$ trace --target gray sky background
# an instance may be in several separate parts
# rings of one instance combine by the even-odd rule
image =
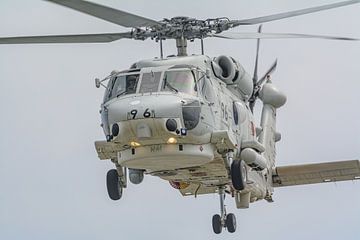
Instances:
[[[221,239],[300,239],[360,239],[360,182],[335,183],[276,189],[272,205],[264,201],[253,204],[246,210],[237,210],[232,198],[225,199],[229,211],[237,215],[238,229],[235,234],[224,233],[220,235],[212,234],[211,216],[219,211],[218,195],[184,198],[166,182],[154,177],[146,177],[142,185],[129,185],[122,200],[118,202],[109,201],[106,191],[105,174],[113,166],[108,162],[98,160],[93,144],[96,139],[104,139],[100,125],[99,108],[104,90],[95,88],[93,78],[106,76],[111,70],[128,68],[134,61],[159,55],[158,45],[151,41],[124,40],[108,44],[34,45],[0,46],[0,108],[2,112],[0,120],[0,239]],[[288,103],[278,112],[278,129],[283,135],[277,149],[279,165],[354,159],[360,156],[359,98],[360,78],[360,42],[348,42],[317,40],[266,40],[261,43],[260,76],[275,59],[279,59],[277,72],[273,76],[273,82],[288,95]],[[113,32],[126,30],[122,27],[43,1],[2,0],[0,4],[0,36]],[[201,19],[226,16],[233,19],[248,18],[336,2],[323,0],[309,1],[264,0],[254,1],[187,1],[147,1],[143,0],[121,1],[102,1],[100,3],[157,20],[167,17],[183,15]],[[360,37],[360,4],[264,24],[263,32],[292,32]],[[235,57],[252,73],[256,40],[237,41],[210,39],[205,41],[206,54],[213,56],[225,54]],[[165,42],[165,54],[175,54],[174,42],[169,40]],[[190,43],[190,52],[200,53],[199,42]],[[257,26],[237,28],[236,31],[256,31]]]

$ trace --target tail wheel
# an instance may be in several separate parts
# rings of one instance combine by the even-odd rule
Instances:
[[[240,160],[235,160],[232,162],[231,169],[231,173],[232,183],[234,188],[239,191],[243,190],[245,188],[246,180],[246,167],[244,161]]]
[[[106,179],[108,195],[109,195],[110,199],[114,200],[118,200],[122,197],[123,189],[118,173],[116,169],[112,169],[108,171]]]
[[[214,233],[219,234],[221,233],[222,229],[222,227],[221,218],[219,214],[215,214],[212,219],[212,225]]]
[[[228,232],[233,233],[236,231],[236,218],[234,214],[232,213],[231,213],[226,216],[225,225],[228,231]]]

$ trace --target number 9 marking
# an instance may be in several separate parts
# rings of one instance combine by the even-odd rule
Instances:
[[[135,109],[133,110],[131,110],[130,113],[132,115],[132,119],[135,119],[136,116],[138,111]]]

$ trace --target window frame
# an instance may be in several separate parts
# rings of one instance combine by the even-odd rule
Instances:
[[[144,92],[144,93],[140,91],[140,90],[142,83],[144,74],[148,74],[152,72],[155,74],[158,73],[160,73],[160,78],[159,83],[157,89],[156,93],[157,92],[160,92],[161,90],[163,78],[165,71],[166,70],[160,70],[156,69],[156,70],[147,71],[143,72],[141,72],[141,75],[138,81],[138,88],[136,92],[137,93],[145,94],[154,93],[152,92]]]
[[[126,77],[130,75],[136,75],[138,76],[136,88],[134,93],[122,95],[125,96],[126,96],[138,93],[140,81],[142,77],[142,73],[140,72],[129,72],[125,73],[121,73],[111,78],[107,86],[104,98],[104,102],[107,102],[118,97],[110,96],[112,91],[115,84],[115,82],[118,77],[122,77],[124,76]]]
[[[190,68],[171,68],[163,70],[163,72],[161,76],[161,80],[159,86],[159,92],[173,92],[170,90],[166,90],[164,89],[165,77],[167,72],[177,72],[186,71],[191,73],[194,83],[194,88],[195,86],[194,93],[195,94],[193,94],[186,92],[178,91],[178,93],[186,94],[194,96],[198,96],[199,94],[197,80],[198,79],[197,77],[196,70],[198,69]]]

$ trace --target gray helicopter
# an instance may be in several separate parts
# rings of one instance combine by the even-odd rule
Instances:
[[[232,20],[225,18],[217,18],[202,20],[185,17],[177,17],[157,21],[86,1],[49,0],[54,3],[85,13],[122,26],[132,28],[131,31],[119,33],[15,37],[0,38],[0,44],[51,43],[87,43],[110,42],[125,38],[139,40],[152,39],[160,44],[160,57],[136,62],[128,69],[121,71],[112,71],[110,75],[101,80],[95,79],[96,87],[104,87],[105,91],[103,103],[100,110],[102,127],[107,140],[95,141],[95,147],[100,159],[107,159],[112,161],[116,167],[108,172],[106,180],[109,197],[113,200],[120,200],[129,180],[132,184],[140,184],[146,175],[157,176],[167,181],[184,196],[218,193],[220,201],[220,214],[215,214],[212,219],[212,226],[215,233],[220,234],[223,228],[232,233],[236,231],[236,219],[234,214],[226,212],[224,201],[226,193],[235,199],[236,208],[248,208],[251,203],[261,200],[273,202],[274,188],[278,187],[360,179],[360,161],[354,160],[287,166],[276,166],[276,143],[281,140],[281,135],[276,129],[276,111],[286,103],[286,95],[276,88],[271,79],[271,74],[276,70],[277,60],[273,63],[267,72],[260,79],[257,72],[260,38],[319,38],[333,40],[360,40],[354,38],[288,33],[263,33],[260,25],[256,33],[225,33],[226,30],[243,25],[253,25],[358,3],[360,0],[354,0],[250,19]],[[214,58],[204,55],[204,39],[209,37],[228,39],[257,39],[257,47],[254,73],[252,77],[234,57],[222,55]],[[166,39],[176,40],[177,54],[164,57],[162,43]],[[187,55],[187,42],[200,38],[202,55]],[[260,125],[256,125],[253,111],[257,99],[263,103]]]

